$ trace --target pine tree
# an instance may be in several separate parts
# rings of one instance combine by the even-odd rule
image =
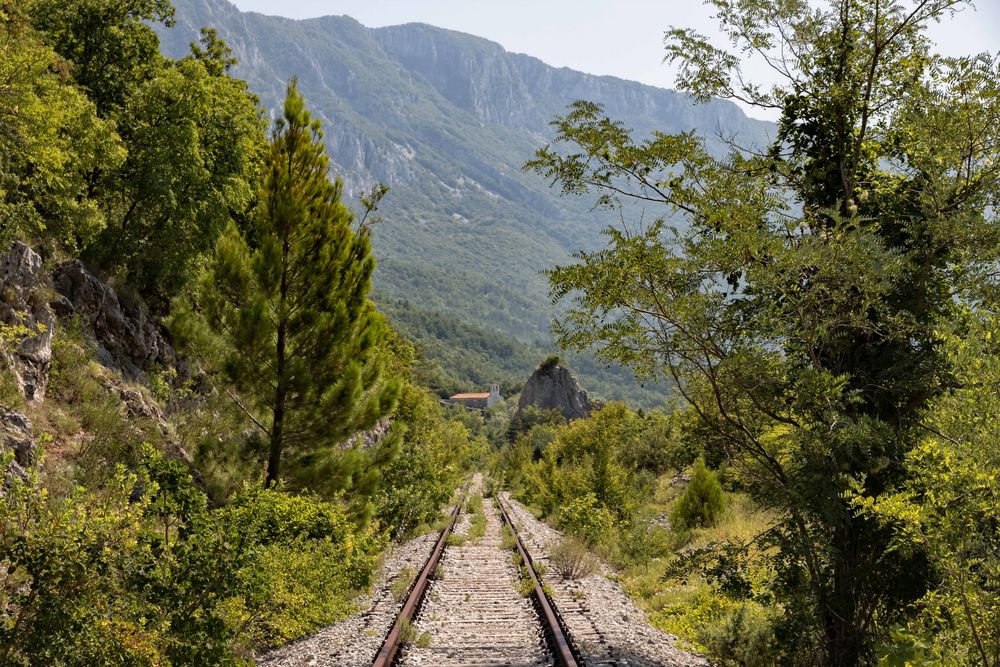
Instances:
[[[398,382],[383,382],[375,346],[386,324],[368,300],[374,261],[366,227],[352,227],[353,215],[341,201],[342,183],[331,181],[319,121],[312,119],[293,79],[289,86],[283,114],[276,124],[264,172],[254,229],[247,239],[233,226],[223,235],[193,294],[177,304],[172,322],[179,338],[224,378],[227,392],[267,440],[266,487],[277,483],[285,465],[293,462],[292,475],[307,478],[319,468],[333,487],[350,485],[351,472],[337,471],[337,460],[352,468],[357,465],[358,454],[341,445],[349,435],[372,426],[395,407],[399,391]]]
[[[698,457],[694,464],[691,479],[687,487],[678,500],[671,515],[672,522],[680,528],[688,528],[707,527],[715,525],[724,507],[724,495],[717,474],[706,465],[703,457]]]

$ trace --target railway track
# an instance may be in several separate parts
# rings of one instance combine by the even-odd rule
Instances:
[[[457,667],[560,667],[708,667],[703,659],[674,647],[674,638],[652,628],[616,584],[599,575],[582,581],[562,580],[547,563],[547,549],[561,536],[503,493],[494,501],[481,499],[481,479],[477,476],[438,537],[428,535],[406,542],[387,564],[368,608],[317,633],[280,648],[260,659],[261,667]],[[401,584],[408,586],[400,610]]]
[[[452,530],[446,529],[421,574],[427,573],[426,585],[421,585],[421,577],[415,582],[397,619],[374,663],[376,667],[484,666],[525,667],[561,666],[575,667],[579,664],[554,608],[532,566],[532,558],[519,539],[502,503],[480,502],[477,490],[463,513],[454,521]]]

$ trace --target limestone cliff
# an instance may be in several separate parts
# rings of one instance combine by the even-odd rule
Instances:
[[[559,364],[557,360],[550,360],[537,368],[522,390],[518,405],[518,415],[526,406],[534,406],[542,410],[557,410],[568,420],[588,417],[592,408],[590,399],[570,370]]]

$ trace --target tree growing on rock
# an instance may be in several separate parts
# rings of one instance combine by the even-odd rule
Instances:
[[[341,181],[331,182],[319,120],[313,120],[293,79],[271,141],[255,224],[248,241],[232,225],[219,241],[191,296],[177,303],[173,327],[194,352],[223,377],[226,391],[267,441],[266,487],[276,484],[286,471],[294,478],[315,480],[314,471],[323,469],[330,488],[351,486],[352,470],[363,465],[353,448],[342,445],[351,434],[371,427],[394,408],[399,392],[398,382],[382,380],[376,345],[386,323],[367,299],[374,265],[368,234],[363,224],[355,229],[351,212],[341,201]]]

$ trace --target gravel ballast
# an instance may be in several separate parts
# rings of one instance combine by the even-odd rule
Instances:
[[[608,578],[609,569],[602,565],[602,572],[590,575],[576,581],[564,580],[549,567],[544,579],[551,589],[553,601],[561,613],[572,641],[583,654],[584,663],[589,667],[600,665],[628,665],[632,667],[673,667],[706,666],[710,664],[706,659],[676,647],[678,638],[650,625],[645,613],[639,609],[617,583]],[[533,516],[524,506],[504,494],[513,521],[533,560],[548,565],[548,547],[563,537],[561,533]]]

